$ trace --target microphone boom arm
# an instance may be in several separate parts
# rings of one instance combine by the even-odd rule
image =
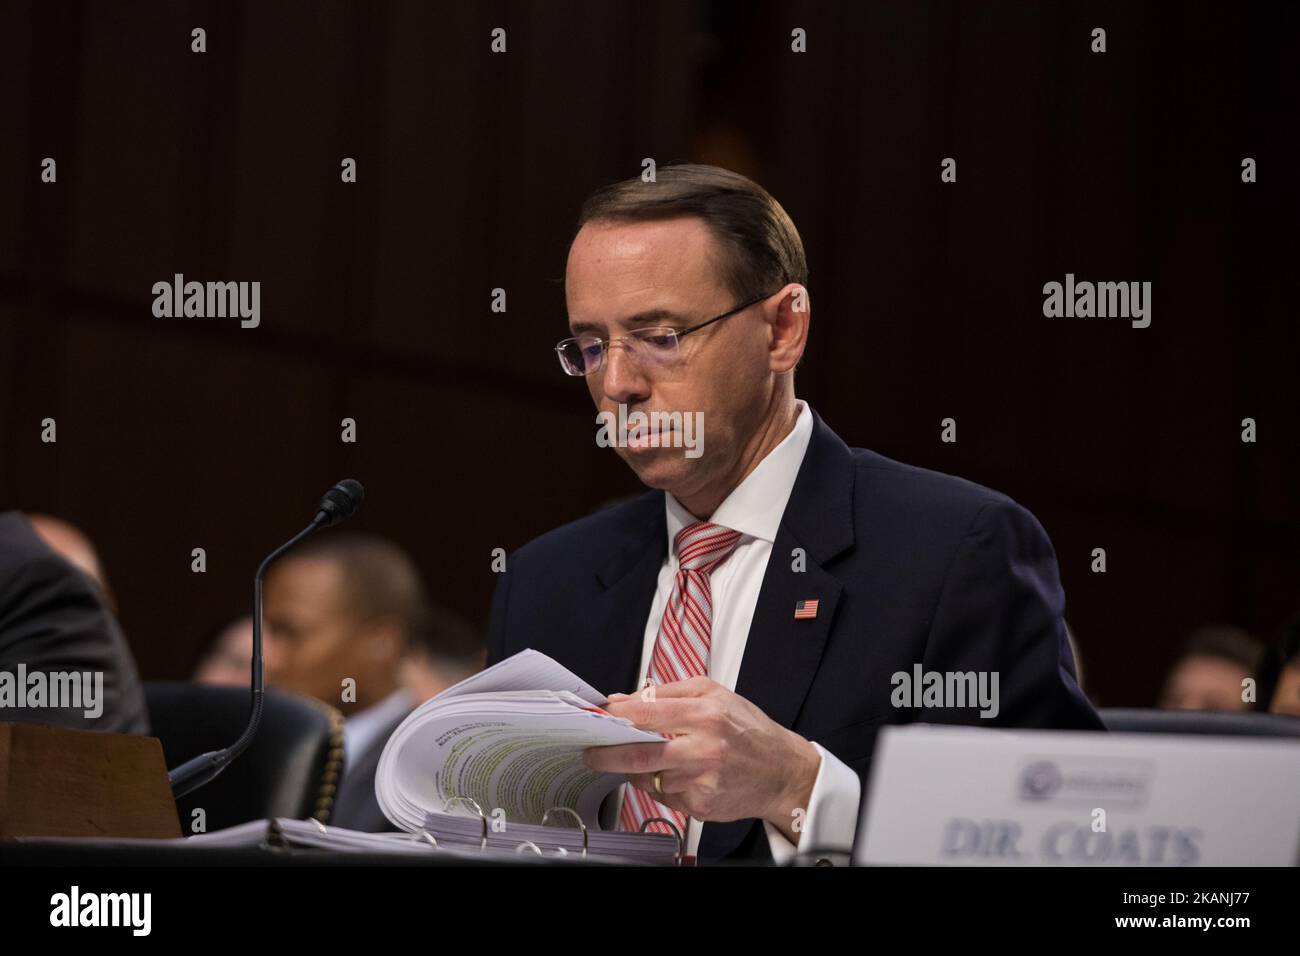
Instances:
[[[361,502],[364,492],[360,482],[345,478],[326,493],[312,522],[295,536],[268,555],[258,567],[254,579],[253,645],[251,667],[251,704],[249,720],[244,731],[234,744],[221,750],[207,752],[189,760],[170,771],[168,775],[174,798],[178,799],[212,780],[249,746],[261,722],[264,700],[262,628],[263,581],[269,566],[286,552],[319,528],[331,526],[351,516]]]

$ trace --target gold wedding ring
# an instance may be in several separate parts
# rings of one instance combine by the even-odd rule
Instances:
[[[656,793],[663,795],[661,775],[662,777],[662,770],[654,774],[653,779],[653,783]]]

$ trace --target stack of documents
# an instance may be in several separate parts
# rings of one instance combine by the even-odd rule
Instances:
[[[648,863],[670,863],[679,850],[677,837],[666,833],[616,832],[607,809],[602,830],[601,805],[626,779],[624,775],[594,772],[582,762],[582,751],[587,747],[663,741],[663,736],[642,730],[602,709],[608,699],[540,651],[526,650],[446,690],[415,709],[390,737],[376,771],[376,797],[381,808],[392,824],[411,834],[431,834],[440,846],[580,856],[585,846],[590,857]]]

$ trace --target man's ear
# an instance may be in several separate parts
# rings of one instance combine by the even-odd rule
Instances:
[[[771,337],[769,349],[769,366],[773,372],[785,372],[794,369],[803,355],[806,345],[811,315],[811,306],[808,291],[801,283],[791,283],[782,290],[771,323]]]

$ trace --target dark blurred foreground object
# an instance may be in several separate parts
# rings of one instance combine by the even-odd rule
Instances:
[[[1250,712],[1235,713],[1212,711],[1124,709],[1101,709],[1099,713],[1108,730],[1113,732],[1180,734],[1300,738],[1300,719],[1285,715]]]
[[[33,531],[55,552],[91,579],[100,590],[106,604],[113,615],[119,614],[115,597],[94,544],[84,532],[68,522],[50,515],[28,512],[24,514]]]
[[[21,663],[25,673],[102,675],[102,700],[96,701],[97,714],[87,717],[85,707],[19,707],[0,704],[0,720],[49,724],[77,729],[147,735],[149,728],[143,690],[131,652],[98,587],[82,572],[55,553],[39,537],[22,514],[14,511],[0,513],[0,672],[7,672],[16,683]]]
[[[328,823],[342,763],[342,716],[336,710],[304,696],[268,689],[264,695],[264,713],[259,731],[241,757],[200,790],[177,799],[177,809],[184,834],[190,836],[201,819],[203,829],[209,832],[252,820],[275,817],[314,818]],[[241,732],[248,720],[249,700],[247,687],[223,687],[184,682],[147,682],[145,688],[151,723],[161,742],[168,766],[197,753],[218,749]]]

